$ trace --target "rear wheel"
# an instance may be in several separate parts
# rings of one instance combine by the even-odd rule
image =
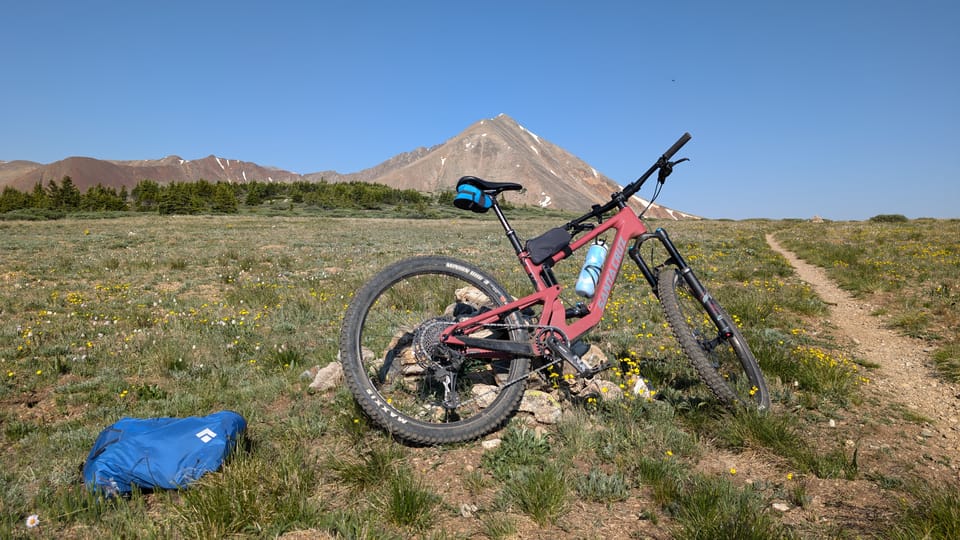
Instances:
[[[735,322],[711,296],[707,297],[730,328],[729,335],[724,335],[710,317],[704,303],[698,300],[687,283],[674,267],[667,267],[660,271],[658,278],[658,294],[668,322],[682,349],[704,382],[718,399],[729,405],[741,405],[767,411],[770,406],[769,393],[762,373],[756,360]]]
[[[457,260],[441,257],[421,257],[398,262],[381,271],[357,292],[345,315],[340,338],[340,351],[346,382],[363,410],[378,425],[402,439],[419,444],[453,443],[477,438],[497,428],[516,410],[524,390],[524,379],[529,369],[529,359],[524,357],[494,360],[467,357],[440,342],[442,330],[459,321],[506,302],[509,297],[502,286],[479,269]],[[476,333],[473,337],[526,340],[521,316],[515,312],[500,324]]]

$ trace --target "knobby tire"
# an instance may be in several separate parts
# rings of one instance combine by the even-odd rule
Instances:
[[[504,304],[512,299],[503,287],[484,272],[468,263],[445,257],[419,257],[398,262],[384,269],[357,291],[345,314],[340,337],[340,355],[346,383],[365,414],[384,430],[407,442],[425,445],[453,443],[476,439],[501,426],[518,407],[525,387],[524,377],[529,373],[530,358],[497,359],[466,358],[456,376],[455,390],[461,405],[455,408],[443,406],[445,385],[431,374],[431,368],[449,365],[449,353],[438,341],[440,329],[490,308]],[[521,314],[513,312],[499,326],[477,337],[526,341]]]
[[[764,378],[757,361],[735,322],[716,301],[712,300],[723,318],[729,323],[731,336],[722,337],[718,328],[709,317],[706,307],[695,296],[686,282],[675,267],[669,266],[659,272],[657,286],[659,299],[667,320],[683,351],[703,381],[717,398],[727,405],[753,407],[762,411],[770,408],[770,397]]]

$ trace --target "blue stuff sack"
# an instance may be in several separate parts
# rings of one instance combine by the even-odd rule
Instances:
[[[454,205],[458,208],[468,210],[479,213],[486,213],[492,206],[492,201],[491,197],[475,186],[468,184],[460,184],[457,189],[457,194],[454,200]]]
[[[89,490],[111,496],[130,494],[134,485],[145,490],[183,488],[207,473],[218,470],[245,432],[246,422],[242,416],[232,411],[222,411],[202,417],[137,419],[124,417],[100,433],[83,466],[84,483]]]

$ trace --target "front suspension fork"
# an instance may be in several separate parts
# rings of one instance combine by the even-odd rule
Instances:
[[[657,228],[654,232],[645,234],[638,238],[628,253],[652,288],[655,294],[658,294],[658,276],[640,254],[640,246],[649,239],[657,239],[668,253],[668,258],[663,264],[671,264],[677,267],[678,272],[690,288],[694,296],[705,308],[711,319],[717,327],[722,338],[729,338],[732,334],[732,321],[728,321],[721,312],[717,303],[695,275],[663,228]]]

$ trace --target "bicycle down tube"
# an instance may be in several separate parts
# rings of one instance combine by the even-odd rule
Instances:
[[[524,310],[535,305],[544,305],[539,324],[562,332],[569,341],[577,339],[598,324],[602,317],[625,256],[634,248],[628,248],[630,241],[639,238],[652,237],[644,224],[629,207],[624,207],[618,213],[570,243],[569,250],[560,250],[540,264],[534,264],[526,250],[520,250],[518,257],[536,289],[534,293],[452,326],[444,332],[446,342],[450,345],[480,346],[493,351],[497,350],[514,354],[518,353],[517,347],[506,344],[501,340],[483,340],[459,337],[458,334],[469,334],[479,326],[496,323],[510,313]],[[543,273],[611,229],[616,231],[598,281],[597,292],[590,301],[586,313],[571,323],[567,323],[567,310],[560,297],[563,287],[558,284],[550,285],[544,279]],[[532,347],[526,353],[536,354]]]

